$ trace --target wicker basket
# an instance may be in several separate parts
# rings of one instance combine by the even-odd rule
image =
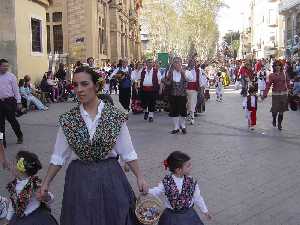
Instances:
[[[136,206],[135,213],[140,223],[144,224],[145,225],[152,225],[157,224],[163,211],[163,208],[161,200],[157,198],[152,195],[148,194],[149,195],[142,195],[138,198]],[[152,211],[152,215],[150,216],[146,216],[147,212],[150,213],[148,212]]]

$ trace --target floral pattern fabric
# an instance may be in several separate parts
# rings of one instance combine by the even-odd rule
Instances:
[[[80,107],[78,106],[72,109],[68,112],[60,116],[59,122],[67,139],[68,143],[72,149],[78,156],[81,160],[86,161],[98,161],[104,159],[113,148],[115,145],[121,129],[122,125],[127,119],[126,114],[122,112],[118,109],[110,104],[105,104],[95,133],[91,142],[89,134],[88,129],[80,113]]]
[[[166,196],[171,205],[174,210],[184,210],[190,208],[190,207],[192,203],[194,193],[197,182],[192,178],[187,176],[184,176],[183,184],[181,193],[180,193],[172,176],[173,175],[166,175],[162,182],[164,186]]]
[[[24,212],[31,198],[40,186],[41,182],[41,179],[36,176],[31,176],[33,177],[30,177],[28,182],[23,189],[19,194],[17,194],[16,189],[17,179],[15,179],[7,185],[7,189],[10,195],[10,199],[13,207],[18,218],[19,217],[20,218],[25,216]]]

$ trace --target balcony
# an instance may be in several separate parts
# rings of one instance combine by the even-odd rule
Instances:
[[[300,0],[283,0],[279,5],[279,13],[282,14],[286,14],[288,11],[289,10],[299,5],[300,5]]]

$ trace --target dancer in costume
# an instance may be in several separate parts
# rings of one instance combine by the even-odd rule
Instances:
[[[185,134],[187,133],[185,121],[187,116],[187,93],[188,79],[189,73],[184,71],[182,68],[182,60],[178,57],[173,58],[173,63],[169,71],[165,82],[170,88],[170,99],[169,97],[170,109],[169,116],[173,118],[174,129],[170,132],[173,134],[179,133],[181,128],[182,133]]]
[[[17,162],[16,167],[16,178],[6,186],[10,197],[10,202],[6,218],[9,225],[32,225],[36,224],[41,225],[59,225],[55,219],[51,214],[50,210],[48,206],[53,200],[53,195],[47,191],[41,199],[37,199],[36,193],[40,187],[41,183],[41,179],[36,175],[42,167],[37,155],[26,151],[20,151],[16,157]]]
[[[167,169],[169,169],[170,173],[164,177],[157,187],[149,189],[149,193],[157,197],[164,195],[166,209],[164,211],[157,225],[203,225],[203,223],[198,215],[194,209],[194,205],[198,206],[204,214],[207,219],[211,221],[211,216],[208,211],[207,207],[203,198],[201,195],[199,186],[194,178],[190,177],[191,170],[192,168],[190,158],[187,154],[177,151],[175,151],[168,156],[164,163]]]
[[[80,104],[69,111],[61,115],[59,119],[60,126],[58,132],[56,141],[47,174],[42,185],[39,196],[43,196],[47,191],[52,181],[62,167],[70,161],[66,174],[61,213],[60,224],[67,225],[136,225],[137,221],[134,212],[136,199],[133,191],[118,161],[118,156],[127,163],[137,180],[138,187],[141,192],[147,192],[147,185],[139,168],[138,159],[137,155],[132,143],[128,128],[126,124],[127,119],[127,115],[112,105],[99,100],[97,96],[98,88],[98,76],[92,69],[85,67],[80,67],[75,71],[73,80],[76,94],[80,100]]]

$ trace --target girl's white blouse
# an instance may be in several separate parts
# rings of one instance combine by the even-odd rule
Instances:
[[[117,139],[116,144],[111,152],[107,156],[106,158],[115,157],[120,154],[121,159],[126,162],[132,161],[138,159],[137,154],[133,146],[130,134],[126,122],[122,126],[120,133]],[[51,157],[50,163],[54,165],[62,166],[71,161],[78,159],[78,157],[69,145],[63,131],[61,126],[58,131],[53,153]],[[96,117],[93,119],[84,109],[82,105],[80,105],[80,113],[87,127],[89,134],[91,140],[92,140],[99,122],[103,108],[105,103],[101,101],[98,107],[98,111]]]
[[[203,213],[207,213],[208,211],[207,207],[203,198],[201,195],[199,187],[197,183],[195,190],[191,205],[191,206],[195,204],[200,208]],[[149,189],[149,193],[153,195],[154,196],[159,197],[163,195],[164,195],[164,203],[166,208],[168,208],[173,209],[170,203],[164,194],[165,194],[165,191],[164,186],[162,182],[160,182],[157,187],[156,187]],[[173,178],[176,184],[179,193],[181,193],[183,184],[183,178],[172,175]]]

